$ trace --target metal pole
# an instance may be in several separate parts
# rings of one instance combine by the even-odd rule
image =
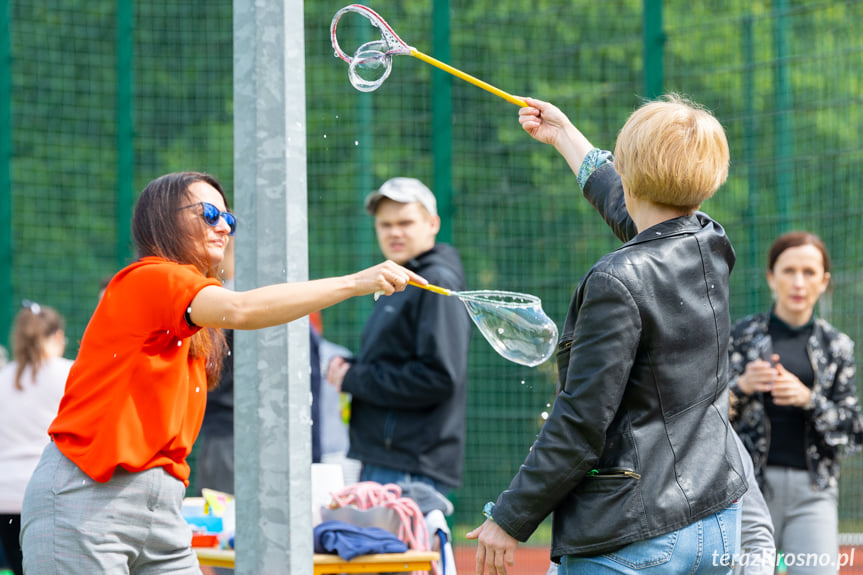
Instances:
[[[304,33],[303,1],[265,2],[258,0],[234,0],[234,118],[235,204],[242,226],[236,237],[236,283],[239,291],[271,283],[307,280],[308,262]],[[253,332],[235,332],[235,463],[237,515],[237,575],[312,575],[313,553],[310,475],[311,454],[310,369],[308,322],[304,320]]]

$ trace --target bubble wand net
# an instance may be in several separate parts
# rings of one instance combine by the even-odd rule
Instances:
[[[513,292],[488,290],[468,291],[453,291],[434,285],[421,285],[410,281],[410,284],[442,295],[458,297],[464,304],[471,318],[484,337],[501,356],[516,363],[532,367],[539,365],[552,356],[556,348],[558,340],[558,330],[556,325],[544,312],[539,298],[532,295]]]
[[[351,4],[341,9],[334,15],[331,25],[331,42],[335,51],[335,55],[349,64],[349,80],[358,91],[369,92],[376,90],[390,75],[393,55],[410,55],[502,98],[521,107],[527,106],[526,102],[483,81],[421,52],[403,41],[383,18],[369,7],[358,4]],[[370,21],[371,25],[379,30],[381,35],[381,39],[364,43],[356,51],[352,58],[341,49],[337,39],[337,26],[342,16],[349,12],[353,12],[362,15]]]

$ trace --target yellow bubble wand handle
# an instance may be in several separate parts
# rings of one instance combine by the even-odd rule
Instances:
[[[411,280],[408,282],[410,286],[411,285],[439,294],[448,296],[454,294],[451,290],[431,284],[422,285]]]
[[[527,103],[523,100],[518,98],[483,81],[473,76],[463,72],[451,66],[421,52],[412,47],[410,55],[470,83],[521,107],[526,107]]]
[[[417,283],[409,279],[408,284],[413,286],[433,292],[442,295],[450,296],[453,295],[457,295],[457,293],[442,287],[437,286],[432,284],[425,284],[425,285]],[[376,302],[385,292],[381,290],[374,293],[374,298]]]

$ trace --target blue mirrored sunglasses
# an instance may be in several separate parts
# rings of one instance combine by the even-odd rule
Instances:
[[[237,225],[237,219],[232,213],[220,211],[216,206],[207,202],[198,202],[196,203],[187,205],[178,209],[186,209],[192,207],[203,206],[202,217],[207,224],[214,227],[218,225],[220,218],[224,218],[230,229],[229,235],[234,235]]]

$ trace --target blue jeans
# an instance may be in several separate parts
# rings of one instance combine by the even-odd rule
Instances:
[[[612,553],[593,557],[563,556],[558,571],[558,575],[648,574],[731,574],[731,560],[740,550],[740,503],[736,502],[727,508],[679,530],[630,544]]]
[[[363,464],[360,476],[360,481],[372,481],[382,484],[393,483],[395,484],[416,482],[423,483],[432,487],[445,496],[451,491],[451,487],[437,481],[427,476],[417,474],[413,474],[398,470],[381,466],[373,465]]]

